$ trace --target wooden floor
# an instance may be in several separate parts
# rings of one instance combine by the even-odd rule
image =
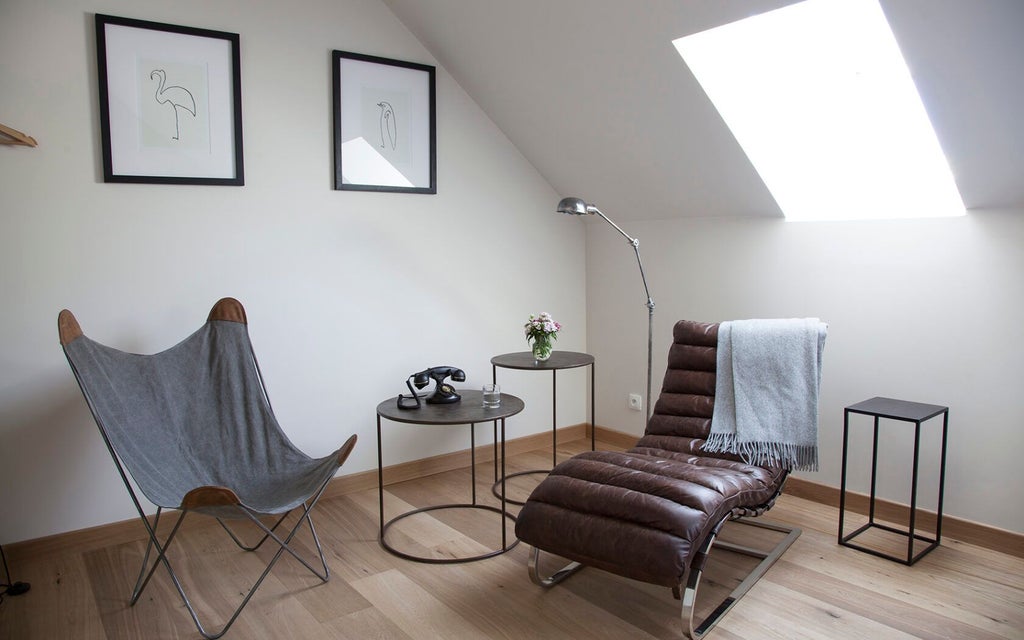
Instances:
[[[680,638],[679,605],[667,589],[630,581],[589,568],[549,591],[532,585],[526,573],[527,546],[519,545],[505,555],[464,565],[433,565],[404,561],[383,551],[377,541],[377,492],[370,490],[324,500],[318,506],[315,520],[332,572],[332,580],[322,584],[291,558],[282,558],[226,637],[231,638],[330,638],[349,639],[488,638],[522,640],[534,638]],[[1024,639],[1024,560],[948,539],[912,568],[836,545],[837,510],[785,495],[765,518],[803,528],[802,537],[710,634],[719,640],[887,638]],[[142,541],[75,547],[43,557],[15,559],[13,578],[32,583],[29,594],[5,598],[0,606],[0,639],[199,638],[165,571],[160,570],[137,605],[129,608],[126,601],[146,545]],[[267,552],[240,553],[218,526],[187,529],[171,556],[201,615],[216,629],[260,570]],[[404,551],[438,557],[479,553],[500,544],[499,515],[486,511],[452,510],[423,513],[401,521],[387,534],[390,542]],[[385,498],[389,517],[418,506],[469,500],[470,475],[468,468],[390,486]],[[705,572],[698,608],[708,609],[735,584],[747,560],[720,551]],[[510,471],[546,467],[551,453],[542,451],[509,458]],[[490,494],[491,467],[478,467],[477,492],[482,503],[497,504]],[[516,490],[523,496],[541,475],[518,479]],[[565,456],[585,446],[579,441],[565,445]],[[300,533],[303,549],[311,537]]]

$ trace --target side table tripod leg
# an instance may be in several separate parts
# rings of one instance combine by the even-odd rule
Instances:
[[[497,438],[498,434],[497,429],[497,420],[494,420],[492,424],[492,429],[493,433],[492,438],[494,462],[493,469],[494,467],[494,483],[497,483],[499,479],[498,474],[498,443]],[[497,384],[496,374],[497,366],[492,363],[492,383]]]
[[[507,512],[506,495],[506,479],[505,456],[506,452],[505,447],[506,434],[505,427],[505,419],[501,418],[501,482],[502,486],[501,497],[501,516],[502,538],[502,550],[507,549],[507,529],[505,520]]]
[[[557,464],[557,370],[552,370],[552,456],[552,470]]]
[[[381,418],[379,414],[376,421],[377,437],[378,477],[378,491],[379,513],[379,538],[383,541],[384,533],[384,508],[383,485],[382,443],[381,438]]]
[[[470,423],[471,447],[471,502],[473,505],[477,505],[476,488],[476,482],[475,447],[475,423]]]
[[[595,363],[590,363],[590,378],[591,386],[590,390],[591,394],[590,418],[591,436],[591,449],[592,451],[596,450],[596,429],[595,406]]]
[[[497,483],[499,479],[498,472],[498,433],[497,426],[498,422],[496,419],[492,424],[493,436],[492,434],[493,457],[494,462],[493,466],[494,478],[494,482]]]

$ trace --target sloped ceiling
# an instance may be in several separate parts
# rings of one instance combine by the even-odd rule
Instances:
[[[574,195],[596,204],[613,219],[655,219],[688,216],[782,216],[778,206],[671,43],[673,39],[790,4],[793,0],[383,0],[397,16],[474,99],[562,196]],[[1024,206],[1024,0],[881,0],[914,77],[968,208]]]

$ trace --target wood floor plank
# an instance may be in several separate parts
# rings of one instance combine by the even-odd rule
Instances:
[[[100,614],[96,606],[88,568],[81,554],[64,552],[57,554],[48,554],[17,565],[18,574],[11,578],[31,584],[30,591],[18,596],[6,596],[0,604],[0,640],[11,640],[27,638],[54,638],[69,637],[69,630],[74,630],[74,637],[84,640],[103,639],[107,637]]]
[[[283,557],[273,571],[275,577],[295,600],[305,608],[320,624],[371,606],[345,579],[336,577],[334,568],[337,564],[325,548],[325,556],[332,574],[327,582],[323,582],[297,561],[290,557]],[[314,551],[310,550],[302,555],[316,570],[321,571],[320,562]]]
[[[746,638],[762,638],[768,640],[833,640],[837,638],[868,638],[880,640],[912,640],[915,636],[887,626],[871,618],[858,615],[845,609],[833,607],[812,596],[793,591],[769,581],[761,580],[745,597],[741,605],[735,607],[720,623],[722,627]]]
[[[360,505],[365,499],[354,500],[355,493],[322,502],[318,507],[316,523],[327,560],[334,577],[347,581],[361,578],[394,568],[400,559],[383,552],[378,542],[378,521],[375,509],[371,516]],[[375,490],[367,493],[377,494]]]
[[[398,570],[393,570],[354,581],[353,586],[379,611],[413,640],[427,640],[439,638],[474,638],[485,637],[483,631],[466,620],[441,602],[430,593],[417,585]]]
[[[647,634],[659,638],[680,638],[682,625],[680,601],[674,600],[669,588],[635,582],[602,571],[586,568],[561,586],[595,606],[610,613]]]
[[[814,598],[831,607],[837,612],[846,611],[866,618],[870,617],[886,626],[912,635],[919,638],[972,638],[976,640],[998,640],[1007,636],[988,632],[954,618],[938,616],[911,603],[904,602],[820,573],[811,571],[783,559],[773,569],[770,582]]]
[[[501,537],[500,514],[484,510],[456,508],[430,511],[416,514],[398,521],[387,531],[387,539],[393,548],[415,556],[438,559],[446,559],[478,556],[501,548]],[[385,513],[388,518],[413,510],[415,506],[397,498],[389,491],[385,491]],[[375,492],[372,506],[368,495],[352,496],[364,512],[378,512]],[[507,545],[515,541],[514,522],[504,517]],[[486,544],[479,542],[478,538],[489,540]],[[468,535],[469,530],[477,535]],[[431,499],[429,504],[437,504]],[[430,498],[437,498],[432,494]]]
[[[464,534],[433,517],[429,513],[404,519],[390,528],[388,534],[390,540],[392,536],[408,535],[409,530],[413,531],[413,538],[421,548],[432,548],[465,538]],[[384,491],[384,511],[386,520],[418,508],[399,498],[390,491]],[[351,495],[353,502],[367,514],[376,516],[379,512],[377,491],[371,492],[361,492]]]
[[[432,593],[463,617],[486,631],[487,637],[508,639],[581,637],[594,638],[650,638],[647,633],[602,607],[592,605],[573,592],[560,588],[545,590],[529,582],[525,568],[527,552],[521,545],[507,554],[480,563],[442,566],[416,565],[412,563],[402,568],[402,572]],[[450,587],[454,584],[461,585],[457,590]]]
[[[226,638],[243,638],[257,640],[304,640],[321,637],[323,633],[323,627],[316,617],[295,598],[288,597],[288,591],[271,582],[257,591],[245,610],[228,633]]]
[[[410,636],[404,632],[382,612],[375,608],[372,607],[351,613],[331,621],[323,627],[327,637],[339,640],[412,640]]]
[[[1024,594],[1019,590],[1006,588],[979,577],[953,573],[944,568],[947,556],[958,553],[954,548],[940,547],[911,567],[873,556],[845,547],[841,547],[819,535],[804,535],[785,557],[789,561],[819,573],[928,610],[937,615],[958,619],[980,630],[1018,640],[1024,627]],[[1008,558],[1008,562],[1024,569],[1024,561]]]
[[[190,619],[186,617],[178,595],[169,584],[165,569],[160,567],[135,606],[131,606],[129,601],[142,560],[145,546],[141,541],[105,548],[100,548],[85,554],[84,559],[95,596],[95,607],[101,618],[105,631],[105,637],[122,638],[138,637],[169,638],[189,638],[196,632]]]

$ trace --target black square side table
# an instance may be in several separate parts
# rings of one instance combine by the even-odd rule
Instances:
[[[844,411],[844,422],[838,543],[874,555],[906,564],[911,565],[938,546],[941,539],[941,532],[948,419],[948,407],[918,403],[882,397],[876,397],[846,407]],[[912,473],[911,498],[908,531],[875,522],[876,482],[879,424],[880,418],[915,423]],[[844,536],[844,519],[846,502],[847,450],[849,431],[849,418],[851,413],[874,416],[871,462],[870,495],[867,524]],[[943,415],[939,476],[938,499],[934,538],[915,533],[921,424],[926,421],[939,415]],[[907,554],[905,559],[854,543],[852,539],[872,528],[876,528],[907,537]],[[915,555],[914,550],[915,539],[926,542],[927,546]]]

